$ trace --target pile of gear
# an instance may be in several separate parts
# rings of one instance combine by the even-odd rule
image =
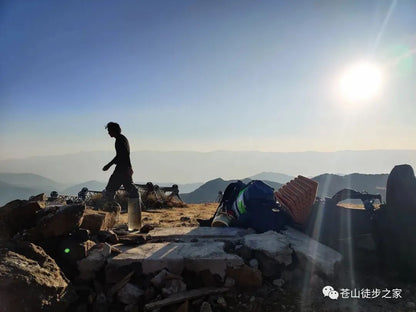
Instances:
[[[405,279],[416,279],[416,234],[414,224],[416,217],[416,180],[414,172],[410,165],[399,165],[394,167],[389,176],[387,182],[386,202],[383,202],[380,194],[370,194],[350,189],[342,189],[330,198],[323,199],[316,197],[318,185],[315,181],[299,176],[276,191],[264,182],[256,180],[246,184],[240,181],[229,184],[222,195],[218,208],[213,217],[208,220],[198,220],[201,226],[232,226],[255,229],[258,233],[270,230],[280,231],[287,226],[295,227],[322,243],[340,252],[347,258],[357,258],[357,254],[352,255],[353,250],[365,240],[370,241],[367,245],[374,250],[375,259],[381,260],[382,267],[387,267],[396,271]],[[360,199],[365,209],[353,209],[344,207],[336,204],[347,199]]]

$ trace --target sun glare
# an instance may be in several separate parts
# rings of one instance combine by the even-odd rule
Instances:
[[[345,70],[345,71],[341,76],[339,80],[339,90],[343,99],[351,104],[359,104],[373,99],[378,96],[381,90],[382,82],[382,72],[380,67],[375,64],[367,62],[364,62],[355,64]]]

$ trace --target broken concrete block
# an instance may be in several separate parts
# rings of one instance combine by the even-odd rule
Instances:
[[[128,283],[118,291],[117,296],[118,300],[126,305],[135,304],[139,302],[140,297],[142,297],[144,293],[144,291],[135,285],[131,283]]]
[[[78,269],[80,273],[79,277],[84,280],[88,280],[92,279],[95,275],[95,273],[103,268],[105,264],[107,259],[111,253],[111,246],[106,243],[98,244],[91,249],[89,255],[85,258],[77,262]]]
[[[174,241],[176,239],[180,239],[186,241],[193,239],[202,239],[207,240],[212,239],[219,239],[236,240],[249,233],[252,233],[252,231],[246,229],[229,227],[225,228],[217,227],[176,227],[174,228],[155,228],[148,233],[152,240]]]
[[[289,242],[285,236],[281,234],[274,231],[270,231],[260,234],[252,234],[244,236],[243,241],[244,246],[252,250],[261,252],[273,259],[280,264],[290,265],[292,262],[292,253],[293,251],[290,247]]]
[[[287,238],[301,263],[305,266],[305,270],[312,269],[320,271],[330,277],[335,271],[335,266],[340,263],[342,259],[342,255],[329,247],[322,244],[303,233],[287,226],[287,229],[283,233]]]
[[[84,215],[82,223],[80,227],[91,231],[91,233],[97,233],[100,231],[108,230],[112,229],[116,222],[116,217],[114,213],[112,213],[101,211],[97,211],[89,209],[86,209]]]
[[[125,248],[123,253],[108,260],[109,265],[115,268],[125,266],[135,263],[140,263],[144,274],[157,272],[165,268],[171,272],[177,274],[181,274],[182,270],[186,268],[191,271],[197,272],[205,270],[209,270],[213,274],[218,274],[222,279],[225,275],[225,269],[229,266],[238,266],[243,264],[243,260],[236,255],[224,252],[224,242],[212,242],[184,243],[149,243],[133,248]],[[124,248],[120,246],[120,249]]]

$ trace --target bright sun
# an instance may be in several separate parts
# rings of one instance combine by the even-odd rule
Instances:
[[[367,62],[363,62],[361,63],[357,63],[346,69],[339,79],[339,90],[343,99],[352,104],[359,104],[374,99],[380,93],[382,82],[382,72],[379,66],[375,64]]]

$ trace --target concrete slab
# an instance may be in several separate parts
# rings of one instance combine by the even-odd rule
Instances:
[[[342,255],[338,252],[327,246],[322,244],[303,233],[288,226],[286,230],[282,232],[287,238],[291,246],[299,258],[303,258],[308,261],[310,266],[314,269],[318,269],[324,273],[328,276],[332,275],[335,271],[335,265],[342,260]]]
[[[243,241],[243,245],[252,250],[263,252],[264,254],[282,264],[289,265],[292,263],[292,253],[293,251],[290,247],[289,242],[285,236],[281,234],[274,231],[270,231],[260,234],[252,234],[244,236]]]
[[[124,252],[108,260],[108,265],[118,267],[120,267],[134,263],[140,263],[144,274],[160,271],[164,268],[175,274],[181,274],[184,268],[194,271],[208,270],[213,274],[217,274],[224,279],[226,268],[238,266],[244,263],[242,259],[238,256],[233,254],[229,254],[224,251],[224,242],[211,242],[183,243],[165,242],[163,243],[150,243],[129,249],[123,248]]]
[[[214,239],[220,239],[229,240],[238,239],[247,234],[253,233],[253,231],[251,230],[233,227],[176,227],[172,228],[156,228],[150,231],[148,234],[152,240],[159,240],[170,241],[180,239],[178,240],[188,241],[192,239],[199,239],[203,240]]]

